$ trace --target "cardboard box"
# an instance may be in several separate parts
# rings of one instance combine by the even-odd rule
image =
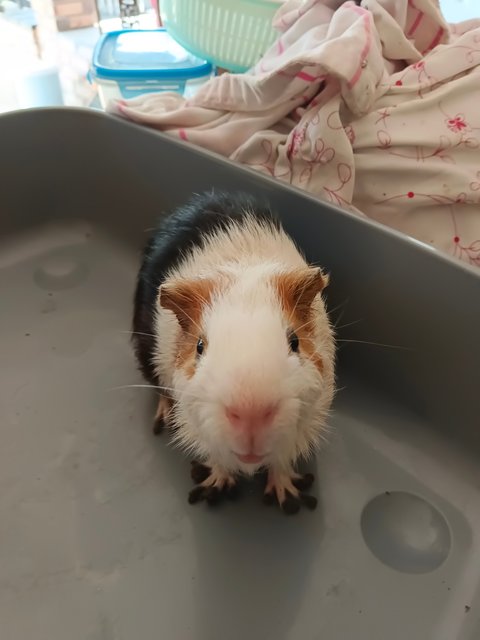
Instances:
[[[93,26],[98,20],[95,0],[53,0],[53,4],[58,31],[65,31]]]

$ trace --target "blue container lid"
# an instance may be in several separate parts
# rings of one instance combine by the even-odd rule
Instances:
[[[191,54],[174,40],[164,29],[146,30],[134,30],[128,29],[104,34],[97,43],[93,56],[93,69],[96,76],[110,79],[125,78],[137,79],[154,77],[160,79],[183,79],[194,78],[209,75],[212,71],[212,64]]]

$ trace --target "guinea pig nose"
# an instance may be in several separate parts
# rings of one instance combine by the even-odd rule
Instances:
[[[225,410],[226,417],[227,417],[229,421],[233,423],[239,420],[241,420],[241,411],[238,409],[234,407],[226,407]]]
[[[233,405],[225,408],[225,414],[232,426],[241,429],[250,430],[267,426],[271,423],[278,411],[278,404],[263,404],[240,406]]]

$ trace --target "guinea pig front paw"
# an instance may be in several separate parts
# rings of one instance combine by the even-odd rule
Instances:
[[[201,501],[205,501],[211,506],[216,505],[225,499],[234,500],[238,495],[236,479],[230,474],[216,466],[211,467],[194,461],[191,467],[191,475],[192,479],[196,485],[189,493],[188,501],[191,505]]]
[[[153,435],[158,435],[162,433],[166,426],[170,417],[171,412],[173,404],[171,399],[167,396],[161,395],[159,401],[156,414],[154,419],[153,430]]]
[[[283,512],[289,515],[295,514],[299,511],[302,504],[311,510],[315,509],[317,505],[317,498],[305,492],[313,485],[314,478],[313,474],[309,473],[302,475],[294,472],[286,473],[269,470],[267,483],[264,494],[264,503],[269,505],[277,502],[280,506]]]

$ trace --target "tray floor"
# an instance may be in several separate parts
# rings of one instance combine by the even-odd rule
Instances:
[[[2,384],[0,388],[0,616],[3,640],[152,639],[193,640],[256,639],[475,640],[480,636],[478,559],[480,522],[478,472],[468,453],[375,392],[348,378],[336,402],[330,443],[312,465],[317,475],[318,509],[290,519],[261,505],[261,488],[256,481],[245,486],[242,502],[213,511],[187,505],[188,461],[167,446],[165,437],[154,439],[150,431],[155,395],[146,388],[118,388],[142,383],[134,363],[129,342],[132,291],[138,262],[137,249],[100,226],[78,220],[67,223],[51,223],[0,240],[0,259]]]

